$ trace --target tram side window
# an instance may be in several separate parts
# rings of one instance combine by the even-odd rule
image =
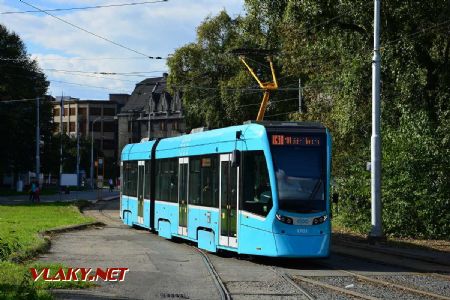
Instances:
[[[157,200],[172,202],[178,202],[178,193],[177,195],[178,187],[178,159],[161,159],[156,161],[156,173],[155,196]]]
[[[150,168],[150,161],[145,161],[145,174],[143,183],[144,185],[144,198],[146,199],[150,199],[150,175],[151,177]]]
[[[262,216],[266,216],[269,212],[272,206],[272,196],[268,171],[266,162],[263,151],[245,151],[243,155],[242,181],[243,191],[242,209],[249,212]]]
[[[200,205],[204,206],[213,207],[218,207],[219,189],[219,166],[218,161],[219,161],[217,156],[209,156],[201,159],[201,192]]]
[[[219,189],[219,168],[217,156],[207,156],[203,157],[195,157],[190,159],[189,170],[189,204],[211,207],[218,207]]]
[[[200,205],[201,189],[201,158],[197,157],[193,157],[195,158],[190,158],[189,165],[189,204],[198,205]]]
[[[123,162],[121,168],[121,174],[122,178],[121,179],[121,190],[123,195],[127,195],[127,191],[126,187],[127,187],[128,173],[128,162]]]
[[[131,161],[126,163],[126,182],[124,182],[125,186],[124,188],[126,193],[126,195],[134,197],[138,196],[137,195],[137,183],[138,165],[137,161]]]

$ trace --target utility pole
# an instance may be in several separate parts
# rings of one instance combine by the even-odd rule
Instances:
[[[302,91],[301,80],[299,77],[299,96],[298,94],[299,100],[299,113],[302,113]]]
[[[381,117],[380,108],[380,66],[381,62],[380,47],[380,24],[381,0],[374,0],[374,44],[372,66],[372,126],[371,149],[371,227],[371,231],[368,238],[377,240],[383,238],[381,202],[381,130],[380,121]]]
[[[61,187],[61,182],[63,170],[63,128],[64,128],[63,123],[64,108],[63,93],[62,94],[60,104],[60,164],[59,179],[59,183]]]
[[[79,109],[79,104],[77,104],[77,108],[76,112],[77,114],[76,119],[76,123],[77,129],[76,127],[77,141],[77,160],[76,165],[77,183],[77,187],[81,186],[80,185],[79,175],[80,175],[79,169],[80,161],[80,142],[79,123],[79,114],[78,107]]]
[[[38,184],[39,186],[40,172],[40,99],[38,96],[36,99],[36,175]]]

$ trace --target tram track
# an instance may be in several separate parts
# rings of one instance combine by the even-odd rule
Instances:
[[[198,248],[196,248],[197,251],[201,256],[207,268],[210,273],[216,287],[222,300],[231,300],[232,298],[230,293],[226,287],[222,279],[216,270],[213,264],[206,253],[202,250]]]

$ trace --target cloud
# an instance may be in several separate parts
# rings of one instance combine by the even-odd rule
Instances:
[[[27,46],[28,52],[38,58],[39,63],[49,79],[55,80],[51,85],[49,93],[60,95],[62,90],[75,97],[86,98],[107,98],[108,93],[132,91],[135,83],[145,78],[141,77],[67,73],[51,71],[46,69],[69,70],[93,72],[166,71],[167,67],[164,60],[137,59],[140,55],[107,42],[68,25],[45,14],[15,14],[11,15],[0,15],[0,22],[20,35]],[[168,2],[135,6],[74,11],[54,14],[73,24],[149,56],[166,56],[185,44],[195,40],[196,27],[209,15],[214,15],[225,8],[232,16],[240,13],[243,6],[243,0],[223,0],[219,1],[205,0],[194,1],[178,0],[169,0]],[[46,8],[71,7],[124,3],[129,1],[83,1],[44,0],[32,1],[34,5]],[[26,10],[31,9],[17,3],[15,7],[0,0],[0,11]],[[55,81],[62,81],[107,88],[106,90],[77,86]],[[101,59],[108,58],[120,58],[135,57],[132,59]],[[75,58],[98,58],[93,60],[81,60]],[[160,73],[149,73],[148,76],[160,76]]]

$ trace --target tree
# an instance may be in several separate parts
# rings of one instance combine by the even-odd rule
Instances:
[[[35,149],[36,104],[34,100],[18,102],[8,102],[9,100],[28,99],[33,99],[44,96],[49,84],[36,61],[29,58],[23,43],[18,35],[7,30],[6,26],[0,25],[0,135],[2,139],[2,147],[0,147],[0,174],[11,172],[15,174],[25,171],[32,170],[34,165]],[[51,106],[48,98],[42,98],[40,110],[41,134],[43,136],[44,152],[47,148],[46,144],[51,136]]]
[[[233,49],[246,47],[273,50],[281,90],[272,96],[272,104],[265,118],[296,121],[309,120],[321,121],[333,134],[333,172],[342,201],[337,219],[342,224],[366,232],[370,226],[370,175],[364,168],[370,157],[371,114],[371,62],[373,42],[373,3],[369,1],[287,0],[245,0],[246,16],[232,19],[223,11],[217,17],[207,18],[198,28],[197,41],[178,49],[169,61],[171,87],[183,89],[188,122],[192,126],[206,125],[216,127],[239,123],[246,119],[255,119],[261,94],[250,94],[249,87],[255,87],[253,80],[236,58],[228,55]],[[393,0],[382,2],[382,69],[383,195],[383,219],[387,234],[433,237],[449,237],[450,211],[450,197],[450,76],[449,59],[450,45],[448,16],[450,12],[448,1],[421,2]],[[283,89],[297,87],[299,77],[304,85],[304,113],[295,113],[296,102],[287,100],[296,96],[297,91],[285,91],[283,96]],[[267,75],[263,59],[251,57],[258,74]]]

